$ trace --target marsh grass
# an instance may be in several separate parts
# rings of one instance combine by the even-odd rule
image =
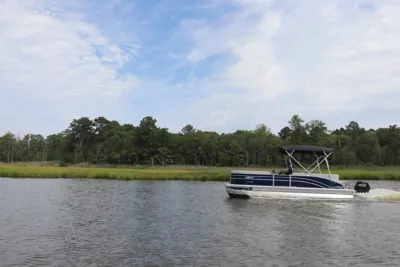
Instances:
[[[68,167],[44,166],[35,165],[9,164],[0,164],[0,177],[23,178],[85,178],[102,179],[125,180],[177,180],[200,181],[228,181],[231,169],[244,169],[246,168],[210,167],[186,166],[178,166],[158,167],[150,168],[146,167],[126,168],[107,168],[74,166]],[[343,168],[335,167],[330,172],[339,174],[341,180],[400,180],[400,168],[385,168],[381,167],[355,168]],[[271,170],[272,168],[248,168],[248,170]],[[273,168],[279,170],[280,168]]]
[[[203,169],[205,170],[195,169],[191,170],[169,169],[164,168],[160,169],[155,168],[153,169],[102,168],[63,167],[52,167],[30,166],[25,167],[9,165],[0,165],[0,177],[23,178],[87,178],[102,179],[125,180],[181,180],[214,181],[225,181],[229,180],[229,169]]]

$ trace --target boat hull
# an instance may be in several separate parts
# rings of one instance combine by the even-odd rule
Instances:
[[[349,189],[342,189],[320,188],[293,187],[269,186],[245,185],[231,184],[227,184],[225,185],[227,193],[230,197],[241,198],[264,197],[300,197],[307,198],[340,199],[350,199],[354,198],[355,190]]]

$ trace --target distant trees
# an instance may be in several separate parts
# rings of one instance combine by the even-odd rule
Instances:
[[[330,132],[324,121],[316,120],[306,122],[298,115],[294,115],[277,135],[273,134],[267,126],[263,124],[258,125],[252,130],[238,130],[233,133],[227,133],[221,134],[199,130],[190,124],[183,127],[179,133],[171,133],[165,128],[158,127],[156,118],[148,116],[143,118],[137,126],[110,121],[103,117],[92,119],[85,117],[73,120],[65,131],[45,137],[39,134],[29,134],[21,138],[9,132],[0,137],[0,161],[10,163],[18,161],[61,161],[71,163],[78,163],[87,162],[95,164],[130,164],[164,165],[177,164],[215,166],[274,166],[282,164],[282,155],[276,151],[279,145],[304,144],[333,147],[337,149],[333,156],[332,164],[341,165],[400,165],[400,128],[396,125],[390,125],[386,128],[372,129],[367,130],[361,127],[357,122],[353,121],[339,129]]]

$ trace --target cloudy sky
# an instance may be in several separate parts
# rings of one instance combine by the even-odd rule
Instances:
[[[51,134],[66,129],[72,119],[86,116],[93,118],[100,116],[136,125],[145,116],[155,116],[159,125],[176,132],[189,123],[198,129],[228,132],[238,129],[253,129],[258,123],[264,123],[276,132],[286,125],[293,114],[298,114],[306,120],[321,119],[332,129],[342,126],[354,119],[366,128],[400,124],[400,1],[372,0],[185,0],[0,0],[0,132]]]

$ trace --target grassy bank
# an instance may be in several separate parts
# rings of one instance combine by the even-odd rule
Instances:
[[[187,166],[144,168],[109,168],[77,167],[24,166],[12,164],[0,164],[0,177],[23,178],[86,178],[105,179],[128,180],[178,180],[201,181],[228,181],[231,168],[214,168]],[[333,168],[332,173],[338,173],[341,180],[400,180],[400,168],[383,168],[379,167],[373,168],[369,167],[366,169],[353,169]],[[264,169],[250,168],[253,170],[271,170],[269,169]],[[279,171],[279,168],[274,169]]]
[[[176,169],[159,168],[149,169],[143,169],[111,168],[93,168],[71,167],[47,167],[33,166],[25,167],[9,165],[0,165],[0,177],[23,178],[88,178],[103,179],[126,180],[176,180],[221,181],[229,180],[229,169]]]

